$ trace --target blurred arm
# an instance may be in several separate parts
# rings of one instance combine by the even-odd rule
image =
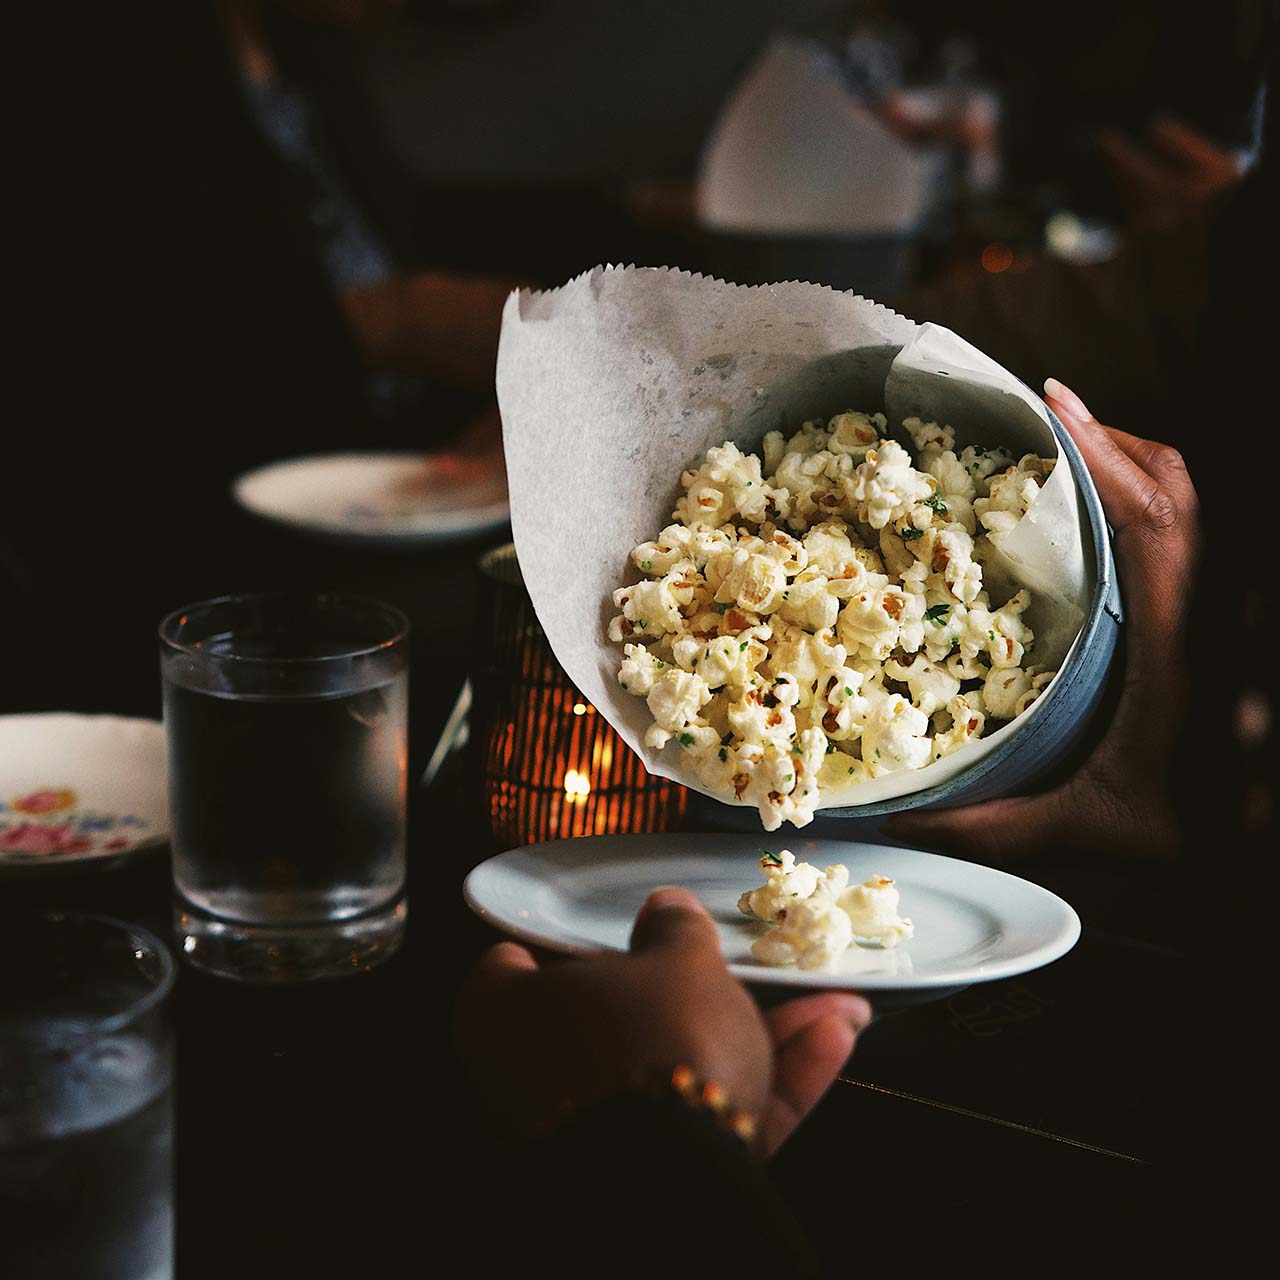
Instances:
[[[503,306],[509,293],[524,282],[498,278],[424,273],[345,290],[341,304],[366,365],[422,375],[463,387],[492,388]]]

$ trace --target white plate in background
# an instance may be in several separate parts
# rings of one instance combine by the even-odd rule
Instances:
[[[940,996],[971,984],[1010,977],[1041,967],[1068,952],[1080,935],[1079,917],[1067,903],[1044,888],[998,870],[915,849],[867,843],[759,835],[663,834],[587,837],[528,846],[497,855],[473,869],[463,886],[467,902],[487,923],[518,938],[557,951],[577,954],[626,949],[635,914],[651,890],[661,885],[686,886],[700,898],[716,922],[725,959],[734,975],[752,983],[813,988],[851,988],[875,995],[925,993]],[[915,923],[914,936],[891,950],[853,946],[830,968],[817,970],[765,966],[750,956],[751,943],[770,926],[750,920],[736,909],[740,893],[763,883],[760,842],[818,866],[845,864],[853,885],[875,874],[893,877],[901,894],[900,911]]]
[[[509,519],[505,466],[499,450],[478,453],[345,452],[301,457],[270,464],[241,475],[232,486],[233,497],[244,508],[265,519],[319,537],[348,544],[405,548],[469,537],[500,527]]]
[[[55,712],[0,717],[0,869],[35,869],[103,861],[113,861],[167,842],[169,834],[166,749],[162,724],[155,720]]]

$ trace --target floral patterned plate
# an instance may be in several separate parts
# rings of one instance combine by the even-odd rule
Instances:
[[[62,713],[0,716],[0,869],[37,868],[95,861],[112,861],[167,842],[168,836],[167,766],[163,728],[159,721]]]

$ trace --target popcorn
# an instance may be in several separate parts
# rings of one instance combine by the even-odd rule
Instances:
[[[624,646],[618,682],[646,702],[653,721],[644,738],[652,749],[680,750],[693,774],[714,794],[758,809],[764,829],[807,824],[826,797],[876,777],[923,768],[980,738],[989,720],[1004,722],[1026,712],[1054,675],[1024,664],[1035,638],[1023,618],[1031,597],[1024,589],[994,609],[983,580],[983,556],[1027,514],[1053,463],[971,445],[957,453],[953,428],[912,418],[902,423],[916,456],[888,436],[885,416],[850,412],[804,423],[789,439],[775,430],[764,437],[763,459],[728,442],[709,450],[703,465],[685,472],[672,523],[631,553],[642,580],[614,591],[609,637]],[[773,946],[799,964],[834,947],[840,927],[815,903],[803,931]],[[830,945],[811,940],[832,929]]]
[[[654,681],[647,697],[647,705],[655,721],[646,734],[646,743],[660,750],[672,737],[699,723],[699,712],[712,695],[704,680],[694,674],[672,667],[663,671]]]
[[[619,681],[622,687],[635,695],[647,697],[659,675],[668,665],[642,645],[627,644],[624,649],[624,658],[619,670]]]
[[[754,454],[744,455],[731,441],[708,451],[706,462],[696,471],[686,471],[680,480],[686,491],[672,517],[691,527],[718,527],[738,513],[747,519],[759,522],[786,510],[784,493],[765,485],[760,468],[760,459]]]
[[[756,626],[739,635],[722,636],[705,642],[694,638],[695,655],[691,659],[689,670],[696,670],[710,689],[717,690],[726,686],[743,687],[752,683],[756,667],[768,654],[764,642],[772,633],[768,626]]]
[[[929,470],[928,464],[945,451],[954,451],[955,437],[954,429],[949,426],[942,426],[933,422],[925,422],[916,417],[910,417],[903,420],[902,427],[910,437],[917,451],[921,471]]]
[[[822,451],[829,440],[829,434],[819,420],[805,421],[797,432],[788,441],[778,430],[766,434],[763,443],[765,467],[771,474],[775,474],[788,454],[808,454]]]
[[[862,673],[847,667],[839,667],[819,676],[816,688],[822,693],[812,704],[815,710],[810,717],[825,734],[831,744],[860,737],[863,725],[870,710],[870,701],[859,692],[866,678]]]
[[[681,560],[703,565],[714,552],[734,548],[734,537],[732,527],[714,529],[690,528],[682,524],[673,524],[664,529],[657,540],[639,545],[632,552],[633,563],[643,572],[665,575]]]
[[[885,665],[885,675],[892,679],[908,685],[911,693],[913,706],[927,716],[946,704],[950,699],[959,694],[961,681],[946,667],[933,662],[924,654],[916,653],[909,664],[898,658],[891,658]]]
[[[829,580],[817,570],[806,569],[790,582],[778,607],[778,613],[783,619],[811,632],[824,630],[836,624],[841,600],[829,590]]]
[[[812,701],[812,692],[822,670],[845,665],[847,654],[845,647],[837,641],[829,629],[810,633],[801,628],[784,622],[774,628],[774,642],[770,647],[770,665],[772,669],[789,673],[797,682],[800,693],[797,706],[808,706]]]
[[[851,495],[859,503],[858,518],[876,529],[882,528],[891,520],[905,514],[918,502],[931,496],[933,488],[927,477],[915,470],[905,449],[889,439],[877,449],[867,453],[865,461],[856,469],[850,489]]]
[[[845,891],[838,899],[838,905],[849,921],[853,936],[860,942],[874,942],[885,948],[895,947],[899,941],[913,937],[914,926],[911,920],[898,915],[900,895],[892,879],[882,876],[871,876],[864,882]]]
[[[752,958],[771,966],[795,965],[803,970],[830,967],[853,943],[891,948],[914,935],[913,921],[898,914],[900,896],[893,879],[875,874],[858,886],[848,887],[849,871],[844,865],[831,865],[820,871],[810,863],[798,863],[789,849],[776,854],[765,851],[759,864],[766,884],[742,894],[738,904],[740,912],[771,927],[751,945]]]
[[[921,470],[930,475],[938,482],[937,493],[942,496],[942,504],[949,507],[956,498],[962,498],[971,504],[976,496],[976,489],[972,474],[966,469],[952,450],[948,449],[921,463]]]
[[[1032,453],[1020,459],[1018,464],[990,477],[987,496],[978,498],[974,503],[974,511],[993,542],[997,544],[1010,532],[1027,512],[1052,469],[1052,460],[1042,460]]]
[[[972,479],[975,493],[979,497],[987,497],[989,493],[989,480],[992,475],[1009,467],[1013,462],[1012,455],[1000,448],[986,449],[971,446],[964,449],[959,455],[958,460]]]
[[[781,684],[763,692],[758,685],[753,685],[744,690],[742,697],[728,706],[728,723],[737,737],[748,742],[764,742],[771,739],[782,739],[788,741],[795,735],[796,727],[790,703],[782,700],[777,690],[793,698],[799,693],[793,681],[785,678]]]
[[[794,964],[799,968],[808,970],[826,967],[846,951],[854,937],[849,916],[839,907],[833,887],[824,878],[807,897],[796,899],[779,923],[752,944],[752,956],[764,964],[776,966]]]
[[[826,751],[826,737],[818,730],[810,728],[797,732],[795,746],[790,746],[775,739],[767,742],[759,750],[759,761],[755,764],[743,758],[744,752],[739,752],[739,763],[748,773],[753,799],[758,805],[764,830],[775,831],[785,819],[797,826],[806,825],[819,801],[818,776]]]
[[[973,561],[974,541],[959,525],[948,525],[943,528],[930,530],[920,539],[921,549],[916,550],[916,556],[941,578],[951,596],[964,603],[972,603],[982,591],[982,574],[980,566]]]
[[[766,883],[760,888],[742,893],[737,904],[740,911],[759,920],[774,923],[785,916],[787,907],[797,898],[807,898],[813,891],[822,875],[817,868],[808,863],[797,863],[791,850],[782,850],[778,855],[765,850],[759,864]]]
[[[806,526],[818,520],[848,513],[850,509],[849,496],[843,482],[852,472],[850,457],[822,450],[814,453],[786,453],[775,474],[776,483],[785,489],[790,498],[791,523],[797,527],[801,523]]]
[[[1024,589],[1017,593],[1000,609],[991,615],[989,634],[988,653],[993,667],[1014,667],[1020,665],[1027,649],[1034,639],[1032,632],[1021,620],[1021,616],[1030,603],[1030,593]]]
[[[993,669],[987,677],[982,688],[983,702],[989,714],[998,719],[1010,720],[1023,713],[1039,695],[1044,687],[1052,677],[1052,673],[1009,667]]]
[[[733,563],[716,590],[715,599],[716,603],[733,603],[744,609],[763,615],[777,608],[787,587],[787,576],[784,568],[774,557],[740,550],[735,553]]]
[[[910,515],[899,525],[888,525],[879,531],[879,547],[885,570],[891,576],[902,577],[909,572],[915,562],[915,557],[909,547],[909,541],[919,536],[919,530],[910,520]]]
[[[887,420],[884,414],[869,415],[855,412],[847,412],[833,417],[828,424],[829,436],[828,447],[831,452],[851,457],[857,462],[863,461],[868,450],[879,442],[887,425]]]
[[[929,717],[899,694],[887,694],[876,698],[863,725],[861,741],[862,758],[873,777],[908,769],[920,769],[930,760]]]
[[[982,707],[986,703],[980,690],[963,695],[957,694],[947,702],[945,710],[950,715],[951,723],[947,729],[936,732],[933,739],[933,759],[940,759],[981,736],[986,717]]]
[[[904,619],[911,615],[913,598],[899,588],[891,587],[885,578],[883,583],[871,585],[849,600],[840,612],[837,629],[840,640],[851,651],[861,650],[883,662],[898,645]]]
[[[1021,716],[1040,695],[1053,677],[1054,672],[1039,669],[1031,668],[1031,688],[1022,694],[1014,704],[1014,717]]]
[[[654,581],[643,581],[632,586],[621,588],[613,593],[614,604],[624,612],[610,624],[610,639],[621,639],[643,631],[646,638],[656,638],[664,634],[680,632],[685,624],[681,609],[693,603],[696,583],[692,563],[680,560],[664,578]],[[615,637],[615,623],[618,633]]]

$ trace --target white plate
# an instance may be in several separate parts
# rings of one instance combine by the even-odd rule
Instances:
[[[405,547],[463,538],[502,526],[510,516],[502,454],[494,450],[481,454],[349,453],[307,456],[271,464],[240,476],[232,486],[235,500],[257,516],[327,539],[351,544]]]
[[[169,825],[165,739],[162,724],[154,720],[58,713],[0,716],[0,869],[41,868],[118,859],[167,842]]]
[[[653,887],[679,885],[695,892],[716,920],[724,956],[732,972],[748,982],[823,988],[846,987],[876,993],[947,991],[1027,972],[1061,957],[1078,939],[1081,925],[1073,908],[1049,891],[1001,871],[914,849],[843,841],[791,839],[772,846],[790,848],[797,858],[823,867],[838,863],[848,867],[852,884],[879,873],[896,879],[901,895],[900,911],[915,922],[915,936],[891,949],[851,947],[831,969],[811,971],[765,966],[751,958],[750,945],[768,926],[747,920],[736,908],[739,894],[764,882],[758,866],[760,851],[752,837],[728,835],[629,835],[579,838],[524,847],[492,857],[469,873],[463,890],[468,904],[486,921],[515,937],[559,951],[578,954],[626,948],[635,914]]]

